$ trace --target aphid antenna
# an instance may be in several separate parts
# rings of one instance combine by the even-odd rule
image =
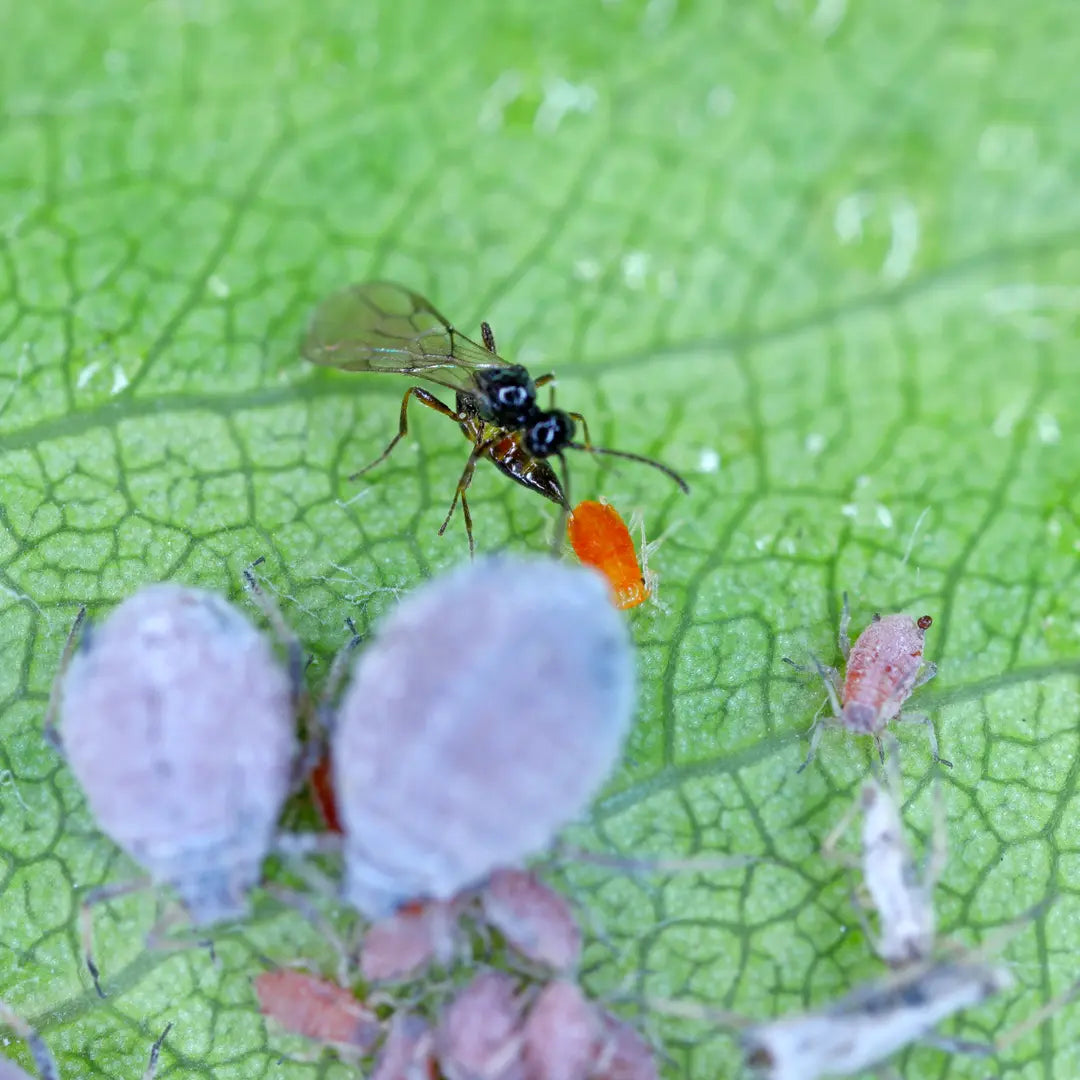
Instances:
[[[685,494],[689,494],[689,486],[682,476],[673,469],[654,459],[630,452],[595,446],[587,443],[570,442],[566,445],[572,449],[630,460],[648,465],[667,475]]]
[[[147,949],[155,951],[184,951],[191,945],[206,949],[212,964],[217,965],[217,957],[214,940],[204,937],[197,937],[191,940],[192,927],[188,924],[183,908],[175,905],[165,911],[146,934],[145,941]],[[185,926],[188,936],[172,936],[171,931],[178,926]]]
[[[708,856],[633,858],[607,853],[595,852],[559,843],[553,851],[571,861],[603,867],[622,870],[628,873],[643,876],[688,872],[713,872],[739,868],[764,861],[760,856]]]
[[[336,955],[337,963],[336,979],[339,985],[348,986],[353,977],[353,951],[324,915],[305,893],[276,883],[265,883],[262,889],[281,904],[297,913],[322,935]],[[302,969],[316,975],[322,975],[310,961],[301,961]],[[269,969],[278,969],[281,965],[260,956]],[[331,890],[328,895],[334,895],[333,884],[326,880]],[[291,968],[299,964],[290,964]]]
[[[143,1075],[142,1080],[152,1080],[156,1073],[160,1052],[166,1038],[173,1026],[172,1022],[169,1022],[152,1046],[147,1067]]]
[[[63,756],[63,742],[56,723],[59,709],[63,679],[77,648],[82,627],[86,618],[86,606],[81,605],[65,641],[58,670],[51,687],[49,699],[43,723],[42,733],[45,741]]]
[[[301,642],[287,624],[278,604],[260,584],[254,569],[265,562],[265,556],[259,556],[242,571],[244,587],[268,622],[279,644],[286,654],[294,707],[303,709],[307,695],[304,679],[305,664]]]
[[[304,784],[328,748],[335,724],[334,703],[339,689],[348,669],[348,660],[363,639],[351,617],[346,617],[344,623],[350,634],[349,639],[338,650],[334,657],[324,686],[317,703],[310,705],[305,718],[308,726],[306,739],[299,756],[294,771],[298,784]]]
[[[86,965],[92,979],[95,990],[101,999],[106,997],[100,982],[100,971],[94,959],[93,946],[92,910],[96,905],[151,888],[153,883],[150,877],[144,875],[123,881],[111,883],[91,889],[84,894],[80,901],[79,911],[81,932],[81,941]]]
[[[26,1043],[38,1073],[39,1080],[59,1080],[60,1074],[54,1058],[46,1045],[34,1029],[4,1002],[0,1000],[0,1021],[7,1025]]]
[[[1033,1013],[1004,1032],[994,1040],[993,1050],[1000,1054],[1048,1020],[1054,1017],[1061,1009],[1080,996],[1080,980],[1077,980],[1064,991],[1054,997]]]
[[[642,1004],[652,1012],[669,1017],[707,1023],[723,1028],[730,1032],[736,1033],[756,1023],[753,1019],[742,1014],[694,1002],[677,999],[669,999],[647,996],[642,999]]]

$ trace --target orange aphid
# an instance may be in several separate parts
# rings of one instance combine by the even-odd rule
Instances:
[[[617,607],[625,610],[639,605],[649,598],[655,588],[655,575],[649,573],[646,562],[649,546],[644,543],[644,529],[642,525],[642,562],[640,567],[632,538],[628,528],[616,509],[606,502],[586,500],[578,504],[568,519],[567,530],[571,545],[581,562],[597,569],[607,578],[613,591]]]

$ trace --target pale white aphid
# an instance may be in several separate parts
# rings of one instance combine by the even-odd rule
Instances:
[[[513,866],[549,845],[557,830],[580,815],[617,760],[634,707],[633,655],[626,624],[610,602],[606,581],[594,571],[541,559],[502,558],[477,561],[419,588],[388,615],[360,656],[336,717],[333,746],[336,792],[345,835],[346,899],[371,918],[382,917],[415,898],[447,899],[501,867]]]
[[[297,688],[266,639],[239,610],[214,593],[171,583],[143,587],[114,610],[102,623],[86,630],[75,649],[75,623],[45,725],[81,785],[98,826],[148,872],[149,883],[174,888],[197,925],[244,915],[249,891],[258,881],[290,783],[296,746],[294,731]],[[104,886],[84,897],[84,931],[89,955],[89,905],[145,886],[145,879]],[[51,726],[57,708],[63,718],[59,738]]]
[[[820,1010],[787,1016],[765,1024],[752,1025],[743,1032],[742,1042],[747,1062],[763,1080],[815,1080],[827,1076],[851,1076],[882,1061],[901,1049],[930,1035],[938,1024],[958,1012],[981,1003],[1012,986],[1012,978],[1004,968],[960,960],[910,966],[888,978],[861,986],[838,1001]]]
[[[11,1028],[27,1045],[36,1070],[36,1080],[60,1080],[61,1075],[54,1058],[43,1040],[27,1023],[4,1003],[0,1001],[0,1022]],[[151,1048],[147,1067],[141,1080],[153,1080],[156,1070],[161,1048],[172,1026],[168,1024]],[[28,1073],[6,1057],[0,1057],[0,1080],[35,1080]]]
[[[862,852],[860,861],[864,887],[878,915],[878,936],[868,933],[876,953],[891,966],[898,967],[929,958],[935,944],[936,920],[932,892],[944,867],[945,853],[944,809],[940,786],[934,786],[934,822],[932,846],[924,871],[920,874],[904,834],[900,811],[900,781],[894,753],[887,764],[888,784],[870,778],[864,785],[857,803],[841,820],[823,844],[824,854],[832,856],[839,838],[849,825],[856,811],[862,813]]]
[[[826,725],[839,726],[858,733],[873,736],[881,753],[881,735],[888,723],[893,719],[925,724],[933,760],[951,768],[951,763],[940,758],[933,724],[926,714],[902,713],[902,707],[913,691],[936,675],[936,665],[923,659],[925,631],[933,624],[929,614],[916,619],[904,614],[876,615],[851,646],[849,637],[850,610],[846,592],[838,634],[838,645],[845,662],[845,672],[842,680],[838,671],[814,658],[813,668],[799,665],[786,656],[782,660],[798,670],[818,673],[824,682],[832,715],[816,720],[813,726],[809,751],[800,771],[812,761]]]

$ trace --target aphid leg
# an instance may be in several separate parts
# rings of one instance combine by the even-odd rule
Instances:
[[[276,601],[259,584],[254,568],[265,562],[265,557],[261,556],[243,570],[242,577],[245,589],[268,622],[279,644],[286,654],[288,671],[294,706],[299,708],[303,699],[307,696],[303,677],[305,666],[302,647],[298,638],[288,625]]]
[[[340,892],[340,886],[309,859],[314,856],[327,855],[340,859],[343,852],[344,837],[339,833],[279,833],[274,839],[272,848],[275,853],[288,862],[290,869],[300,877],[312,895],[336,899]]]
[[[337,982],[342,986],[348,986],[352,977],[352,960],[349,947],[336,930],[306,895],[287,887],[274,884],[264,884],[263,889],[285,906],[300,914],[305,921],[320,932],[337,956],[338,965],[336,974]]]
[[[465,494],[472,481],[476,464],[482,454],[488,450],[494,444],[494,440],[488,439],[475,443],[461,475],[451,503],[443,522],[438,531],[438,535],[443,535],[448,526],[458,502]],[[465,518],[470,550],[470,558],[475,554],[475,546],[470,517]]]
[[[916,1040],[919,1045],[927,1046],[954,1055],[958,1054],[974,1056],[991,1056],[998,1052],[994,1044],[984,1043],[952,1037],[930,1032]]]
[[[863,809],[863,801],[861,796],[848,808],[831,831],[826,836],[821,845],[821,854],[827,860],[838,863],[848,869],[857,869],[860,864],[859,859],[849,853],[841,852],[838,847],[839,841],[849,829],[853,821]]]
[[[814,758],[823,733],[828,723],[828,719],[820,716],[825,704],[824,702],[819,708],[810,727],[810,744],[807,757],[795,772],[801,773],[808,767]]]
[[[1076,981],[1069,987],[1023,1020],[1014,1025],[994,1040],[994,1050],[1000,1054],[1029,1033],[1054,1016],[1064,1007],[1080,995],[1080,981]]]
[[[938,670],[936,664],[928,661],[924,665],[918,676],[912,686],[912,690],[922,686],[936,676]]]
[[[352,619],[346,616],[345,623],[351,635],[348,641],[339,648],[333,659],[325,684],[317,702],[312,702],[309,694],[305,696],[306,709],[305,719],[307,726],[306,739],[294,767],[293,783],[301,785],[306,783],[324,755],[328,753],[328,746],[334,725],[334,712],[333,703],[347,670],[349,657],[362,640]]]
[[[801,664],[788,657],[781,657],[782,662],[787,664],[797,671],[803,674],[817,674],[823,677],[827,686],[831,682],[832,686],[838,691],[840,684],[839,672],[835,668],[821,663],[814,657],[814,663],[809,665]]]
[[[851,647],[849,634],[850,618],[850,611],[848,594],[845,590],[842,595],[843,601],[841,616],[838,631],[838,644],[846,665],[850,653]]]
[[[86,615],[86,606],[81,606],[67,637],[61,656],[59,667],[50,691],[50,695],[44,719],[42,733],[45,740],[59,753],[63,754],[62,740],[56,724],[61,694],[62,681],[73,657],[78,643],[79,633]]]
[[[346,617],[345,624],[351,635],[347,642],[340,647],[335,655],[318,701],[315,719],[321,743],[320,750],[325,749],[325,745],[333,733],[335,722],[334,703],[341,685],[348,671],[348,664],[353,652],[363,640],[351,617]]]
[[[931,896],[944,871],[947,860],[947,812],[944,795],[944,789],[939,777],[935,777],[932,789],[932,822],[931,845],[923,877],[923,888],[927,896]]]
[[[403,396],[400,413],[399,430],[397,434],[378,457],[358,471],[348,476],[349,482],[354,481],[386,459],[400,440],[408,433],[407,410],[410,397],[415,397],[420,403],[449,418],[458,421],[458,413],[422,387],[413,386],[408,389]]]
[[[954,767],[951,762],[940,757],[936,734],[931,718],[925,713],[911,713],[901,712],[896,719],[901,722],[910,723],[920,723],[925,725],[933,762],[949,768]]]
[[[106,997],[100,983],[100,972],[94,960],[92,944],[93,935],[92,918],[92,909],[99,904],[150,888],[152,884],[151,880],[144,876],[100,886],[89,891],[82,897],[80,904],[80,914],[81,936],[85,962],[97,993],[102,998]]]
[[[169,1022],[151,1048],[150,1054],[147,1067],[143,1075],[142,1080],[153,1080],[156,1073],[159,1056],[165,1039],[173,1025]]]
[[[26,1043],[34,1062],[40,1080],[59,1080],[60,1074],[52,1054],[38,1034],[19,1016],[0,1000],[0,1020],[9,1027]]]

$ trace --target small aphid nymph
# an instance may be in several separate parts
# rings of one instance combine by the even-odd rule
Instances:
[[[880,1062],[907,1046],[931,1035],[936,1026],[959,1011],[976,1006],[1013,985],[1008,971],[974,962],[956,961],[914,966],[881,981],[860,986],[840,1000],[817,1011],[787,1016],[764,1024],[752,1025],[741,1038],[747,1062],[763,1080],[816,1080],[828,1076],[851,1076]]]
[[[921,875],[904,834],[900,810],[900,782],[897,755],[892,753],[887,764],[888,784],[872,779],[865,783],[855,807],[845,814],[823,845],[823,854],[834,858],[836,844],[857,810],[862,813],[862,848],[861,863],[863,886],[878,917],[879,935],[868,934],[876,953],[891,967],[900,967],[929,959],[935,945],[936,919],[933,901],[934,887],[943,869],[945,857],[945,823],[940,784],[934,787],[934,820],[933,843],[925,870]]]
[[[346,898],[370,918],[386,917],[409,899],[448,899],[501,867],[511,867],[548,846],[558,831],[582,812],[617,760],[634,708],[633,654],[626,625],[610,601],[605,581],[593,570],[562,565],[551,560],[501,558],[478,562],[422,586],[390,612],[357,660],[351,683],[337,711],[332,752],[337,797],[345,834]]]
[[[843,680],[836,669],[826,666],[814,657],[814,667],[805,667],[784,656],[783,661],[798,670],[819,673],[824,683],[833,715],[816,721],[813,727],[808,755],[799,771],[806,768],[814,756],[825,726],[830,724],[873,737],[882,753],[881,734],[892,719],[925,724],[933,760],[951,768],[951,763],[940,758],[933,724],[926,714],[902,713],[902,707],[914,691],[936,675],[937,666],[923,657],[925,631],[933,624],[929,614],[916,619],[903,614],[876,615],[851,646],[849,638],[850,612],[846,592],[838,636],[838,644],[846,666]]]
[[[286,968],[264,972],[255,978],[253,984],[262,1014],[270,1018],[287,1031],[333,1047],[345,1056],[357,1057],[370,1053],[382,1035],[383,1025],[375,1013],[358,1000],[348,989],[332,981],[297,970]]]
[[[643,519],[641,523],[641,563],[640,568],[630,531],[614,506],[602,501],[585,500],[578,504],[567,520],[567,530],[571,545],[581,562],[598,570],[608,579],[617,607],[624,610],[639,606],[652,596],[656,587],[656,574],[648,569],[648,556],[660,541],[646,544]]]

